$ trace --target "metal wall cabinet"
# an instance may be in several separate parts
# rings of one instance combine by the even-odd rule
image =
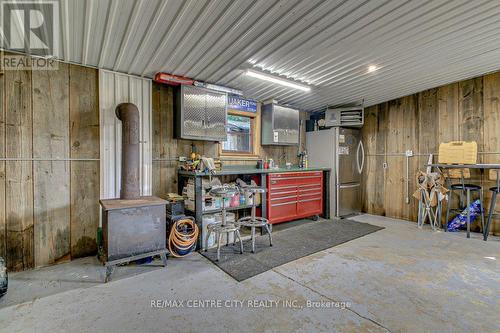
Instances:
[[[299,145],[299,111],[288,107],[281,106],[275,103],[269,103],[262,106],[262,120],[261,129],[262,127],[261,137],[262,145]]]
[[[176,137],[184,139],[215,141],[226,141],[227,107],[227,94],[198,87],[182,85],[176,92]]]

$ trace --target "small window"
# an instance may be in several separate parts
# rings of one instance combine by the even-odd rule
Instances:
[[[252,154],[253,152],[252,141],[253,143],[253,119],[249,117],[242,116],[236,115],[227,115],[227,140],[222,143],[222,151],[228,153],[235,153]]]

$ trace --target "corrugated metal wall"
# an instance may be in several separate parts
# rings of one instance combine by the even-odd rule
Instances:
[[[109,71],[99,70],[99,77],[100,134],[101,158],[100,194],[101,198],[114,198],[119,197],[120,190],[121,162],[121,121],[115,116],[115,108],[120,103],[127,102],[134,103],[140,111],[140,137],[141,142],[140,151],[141,195],[151,195],[152,181],[151,177],[152,159],[151,104],[151,94],[152,84],[151,80]]]

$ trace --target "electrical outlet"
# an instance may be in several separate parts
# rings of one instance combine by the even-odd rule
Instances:
[[[406,150],[405,154],[406,154],[407,157],[412,157],[413,155],[413,151],[411,150]]]
[[[179,156],[178,160],[180,161],[178,162],[184,162],[188,159],[184,156]]]
[[[387,169],[388,167],[388,166],[387,162],[384,162],[383,165],[383,169]]]

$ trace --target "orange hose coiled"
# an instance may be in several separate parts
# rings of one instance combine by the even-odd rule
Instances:
[[[193,220],[189,219],[182,219],[175,222],[172,226],[168,241],[169,250],[171,255],[175,257],[183,257],[189,253],[191,248],[194,248],[196,242],[198,238],[199,232],[199,228]],[[177,229],[183,227],[187,225],[190,226],[192,231],[188,233],[181,232]],[[179,254],[179,250],[185,251],[189,250],[186,254]]]

